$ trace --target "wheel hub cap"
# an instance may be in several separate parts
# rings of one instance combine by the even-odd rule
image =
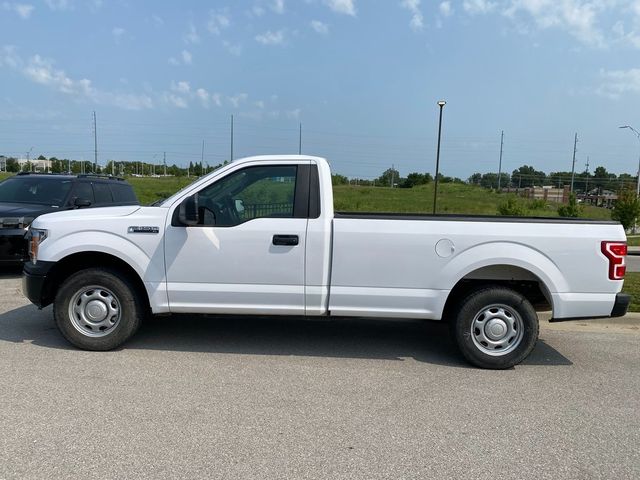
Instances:
[[[509,353],[516,349],[521,342],[524,334],[524,323],[517,311],[508,305],[497,304],[485,307],[476,314],[471,324],[471,337],[476,347],[483,353],[493,356],[501,356]]]
[[[107,335],[113,331],[119,323],[121,316],[120,300],[109,289],[94,284],[93,286],[83,287],[74,294],[69,305],[69,317],[74,328],[84,335],[91,337],[101,337]]]
[[[106,305],[102,302],[98,300],[92,300],[87,304],[86,309],[86,315],[87,319],[93,322],[99,322],[103,321],[106,317],[108,313],[108,309]]]
[[[488,321],[485,329],[486,336],[492,340],[498,340],[505,336],[508,330],[507,324],[503,320],[499,319],[493,319]]]

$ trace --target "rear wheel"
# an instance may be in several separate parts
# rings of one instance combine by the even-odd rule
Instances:
[[[64,281],[57,293],[54,303],[54,318],[59,329],[65,338],[76,347],[88,350],[110,350],[123,344],[134,334],[140,324],[144,310],[141,305],[134,288],[125,276],[116,271],[92,268],[77,272]]]
[[[518,364],[528,356],[533,349],[538,337],[539,328],[537,314],[529,301],[519,293],[510,289],[496,286],[475,291],[462,300],[455,310],[452,323],[452,334],[455,342],[466,359],[475,366],[492,369],[506,369]]]

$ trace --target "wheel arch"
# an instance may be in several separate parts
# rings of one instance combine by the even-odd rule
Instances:
[[[136,291],[136,293],[142,297],[144,307],[150,312],[149,298],[143,280],[135,269],[122,259],[107,253],[95,251],[86,251],[69,255],[57,261],[47,275],[46,280],[43,286],[42,301],[42,307],[46,306],[52,303],[55,298],[58,287],[68,278],[75,273],[82,270],[90,268],[103,268],[110,271],[115,271],[126,277],[132,284]]]
[[[533,272],[523,267],[507,264],[496,264],[478,268],[462,276],[451,289],[444,306],[442,319],[449,319],[457,303],[475,291],[493,286],[506,287],[519,293],[527,299],[534,307],[536,311],[553,310],[553,300],[549,288],[545,282]]]

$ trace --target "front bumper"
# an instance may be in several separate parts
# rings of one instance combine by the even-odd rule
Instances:
[[[23,294],[34,304],[40,308],[47,306],[50,302],[47,289],[48,284],[47,281],[49,273],[55,262],[50,262],[38,261],[35,265],[30,262],[25,263],[23,271],[22,282],[22,286]]]
[[[12,228],[2,228],[0,231],[0,264],[19,264],[27,260],[28,260],[28,243],[25,237],[25,230],[21,228],[16,229]]]

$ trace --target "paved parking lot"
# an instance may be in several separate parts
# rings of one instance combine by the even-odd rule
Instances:
[[[147,322],[132,342],[119,351],[103,353],[85,352],[70,348],[53,326],[51,308],[39,311],[20,296],[19,279],[9,275],[0,280],[0,479],[17,478],[299,478],[435,478],[640,479],[640,322],[632,319],[609,323],[573,322],[556,326],[543,323],[540,342],[527,362],[509,371],[483,371],[467,366],[453,348],[443,325],[376,321],[303,322],[295,319],[220,319],[189,317],[163,318]]]

